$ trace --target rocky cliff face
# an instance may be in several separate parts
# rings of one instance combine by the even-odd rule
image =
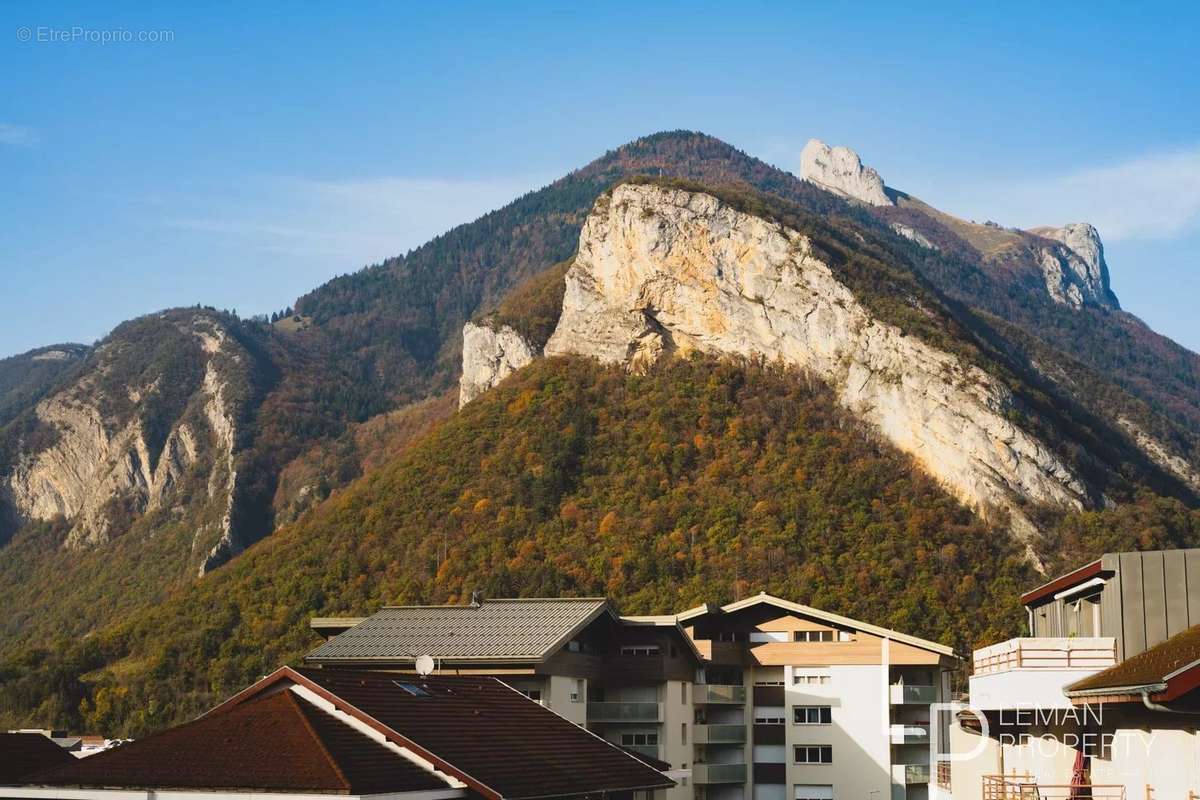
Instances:
[[[1085,223],[1073,223],[1060,228],[1046,227],[1031,229],[1034,234],[1061,243],[1061,247],[1047,247],[1040,250],[1042,268],[1046,279],[1047,290],[1056,302],[1078,308],[1086,303],[1112,308],[1120,308],[1117,299],[1110,287],[1108,268],[1104,258],[1103,246],[1098,232],[1092,225]]]
[[[709,194],[627,183],[599,201],[584,226],[575,265],[568,271],[561,319],[545,350],[547,356],[572,353],[635,366],[669,352],[700,351],[780,360],[812,371],[833,385],[842,403],[879,429],[884,437],[912,456],[965,502],[981,510],[1008,509],[1020,534],[1033,530],[1019,508],[1024,500],[1080,509],[1089,495],[1083,481],[1043,443],[1007,419],[1013,400],[1007,388],[988,374],[875,318],[819,257],[807,237],[776,224],[736,211]]]
[[[855,200],[871,206],[890,206],[894,204],[886,194],[883,181],[877,170],[863,165],[857,153],[852,149],[840,146],[832,147],[817,139],[810,139],[801,152],[800,177],[824,189],[848,199]]]
[[[530,343],[516,331],[507,325],[500,325],[494,328],[490,325],[467,322],[463,330],[463,370],[460,385],[459,407],[465,405],[477,396],[498,383],[514,371],[529,363],[541,354],[539,349]]]
[[[97,546],[126,531],[132,522],[146,513],[172,508],[184,483],[199,478],[205,497],[192,497],[193,505],[225,508],[224,518],[212,525],[202,524],[196,531],[197,546],[218,540],[211,553],[201,559],[201,572],[223,542],[231,541],[230,514],[236,483],[234,460],[236,429],[234,403],[227,394],[230,375],[245,366],[240,348],[214,320],[199,314],[155,319],[153,335],[159,339],[174,337],[171,353],[182,359],[198,358],[195,384],[188,380],[186,371],[173,375],[142,371],[143,364],[132,363],[145,356],[140,340],[118,338],[99,347],[92,368],[75,381],[41,400],[33,409],[37,428],[43,432],[42,446],[22,446],[0,485],[0,500],[19,522],[64,518],[71,524],[64,546],[75,548]],[[179,395],[166,405],[162,399],[173,391]]]

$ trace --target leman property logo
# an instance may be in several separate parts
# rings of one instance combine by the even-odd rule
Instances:
[[[931,704],[931,729],[930,746],[931,758],[936,761],[969,761],[984,754],[991,741],[1001,746],[1018,747],[1048,758],[1065,753],[1073,757],[1077,753],[1110,760],[1114,754],[1129,755],[1140,753],[1148,757],[1159,732],[1135,730],[1117,730],[1115,725],[1105,726],[1105,708],[1103,704],[1074,707],[1033,707],[986,712],[967,703],[946,702]],[[956,752],[951,742],[942,740],[956,720],[965,728],[977,730],[977,740],[972,749]]]

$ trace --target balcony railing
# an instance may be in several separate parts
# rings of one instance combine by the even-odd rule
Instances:
[[[694,763],[692,769],[692,783],[699,784],[745,783],[747,775],[747,768],[745,764]]]
[[[662,718],[662,704],[655,702],[608,702],[587,702],[587,721],[592,722],[660,722]]]
[[[746,699],[746,686],[736,685],[714,684],[695,684],[694,689],[694,702],[700,704],[744,704]]]
[[[979,676],[1022,669],[1098,670],[1112,666],[1116,663],[1116,648],[1115,639],[1110,637],[1083,637],[1079,638],[1015,638],[976,650],[973,654],[974,675]]]
[[[746,726],[738,724],[699,724],[694,727],[694,743],[699,744],[709,744],[742,743],[746,741]]]
[[[928,743],[930,736],[930,729],[928,725],[898,724],[891,726],[891,742],[897,744],[909,744]]]
[[[951,761],[947,760],[940,760],[937,762],[936,775],[936,780],[937,786],[943,789],[950,790],[952,785]]]
[[[892,772],[893,782],[903,785],[928,784],[931,776],[931,770],[929,764],[898,764],[892,766]]]
[[[1030,776],[1004,775],[983,775],[982,780],[982,800],[1085,800],[1125,800],[1126,794],[1124,785],[1107,784],[1049,784],[1039,783]]]
[[[661,753],[659,745],[623,745],[624,749],[636,752],[652,758],[661,760]]]
[[[890,687],[891,704],[933,704],[936,700],[936,688],[932,686],[901,684],[895,684]]]

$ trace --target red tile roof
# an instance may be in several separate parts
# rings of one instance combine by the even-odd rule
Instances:
[[[673,786],[673,782],[660,772],[520,694],[493,677],[417,676],[329,668],[293,670],[285,667],[211,712],[209,716],[219,716],[254,694],[280,682],[295,682],[388,736],[392,740],[415,751],[486,797],[509,800],[569,796]]]
[[[1065,687],[1068,696],[1092,695],[1103,692],[1115,695],[1126,694],[1140,694],[1140,690],[1151,692],[1156,700],[1173,700],[1197,687],[1200,682],[1200,625],[1192,627],[1141,653]]]
[[[286,690],[251,700],[219,715],[213,715],[79,760],[71,759],[74,763],[24,778],[26,783],[50,786],[323,792],[345,794],[364,794],[449,788],[446,781]]]
[[[77,761],[71,754],[47,737],[38,733],[0,733],[0,784],[12,784],[30,774]]]

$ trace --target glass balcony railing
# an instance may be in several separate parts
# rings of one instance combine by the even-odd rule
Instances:
[[[747,768],[745,764],[728,764],[694,763],[692,770],[692,783],[699,784],[745,783],[747,775]]]
[[[739,724],[697,724],[694,729],[694,740],[696,744],[709,744],[742,743],[746,741],[746,726]]]
[[[891,739],[892,743],[901,744],[915,744],[928,743],[930,735],[930,730],[928,725],[907,724],[897,724],[891,726]]]
[[[662,704],[655,702],[587,702],[587,720],[594,722],[660,722],[662,718]]]
[[[694,689],[694,702],[701,704],[744,704],[746,699],[746,687],[739,685],[711,684],[695,684]]]
[[[892,766],[893,782],[902,785],[929,784],[931,771],[929,764],[900,764]]]
[[[891,688],[891,704],[933,704],[936,700],[936,687],[932,686],[901,684],[893,684]]]

